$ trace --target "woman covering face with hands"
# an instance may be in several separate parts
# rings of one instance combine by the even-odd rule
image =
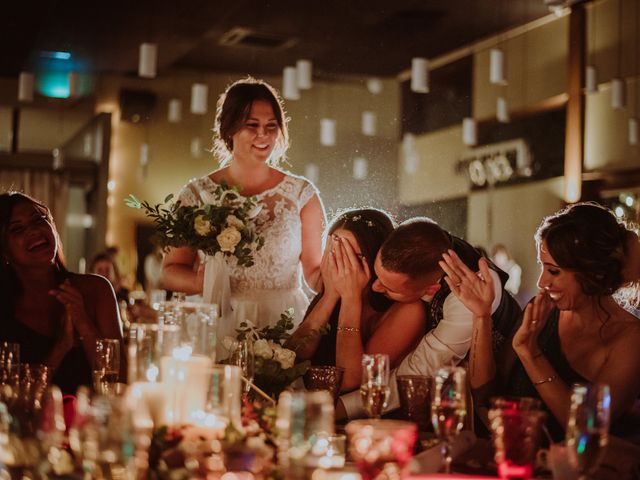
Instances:
[[[624,277],[628,259],[627,240],[631,231],[618,221],[610,211],[594,204],[576,204],[544,219],[535,235],[541,272],[538,281],[540,291],[525,309],[522,322],[512,339],[510,352],[506,352],[505,359],[494,359],[491,348],[491,330],[486,309],[492,298],[491,278],[487,274],[487,264],[482,260],[479,274],[471,273],[453,253],[445,254],[442,264],[453,292],[474,314],[474,330],[470,358],[471,385],[475,389],[489,388],[491,395],[533,396],[541,398],[552,414],[550,428],[552,435],[560,439],[568,417],[572,384],[578,382],[605,383],[611,387],[612,432],[623,436],[630,423],[630,415],[640,391],[640,321],[621,306],[622,297],[637,298],[635,290]]]
[[[2,246],[0,262],[0,317],[2,321],[0,340],[20,343],[22,363],[47,364],[53,371],[53,381],[66,393],[74,393],[79,385],[92,385],[91,372],[98,338],[122,339],[117,305],[112,287],[105,278],[94,275],[80,275],[69,272],[65,267],[60,240],[52,217],[46,206],[24,194],[9,192],[0,195],[0,242]]]
[[[303,322],[290,339],[290,347],[295,349],[300,359],[311,359],[315,365],[336,365],[345,369],[342,391],[350,391],[361,384],[361,358],[364,353],[388,353],[393,368],[413,349],[424,333],[425,325],[425,311],[420,302],[409,304],[394,303],[370,289],[374,279],[373,263],[381,245],[394,228],[393,222],[385,212],[374,209],[359,209],[343,213],[333,223],[329,229],[321,265],[323,285],[322,290],[312,302]],[[324,336],[320,332],[328,327],[330,331]]]

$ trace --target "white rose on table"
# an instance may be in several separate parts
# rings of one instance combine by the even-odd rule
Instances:
[[[271,359],[273,355],[273,351],[267,340],[263,339],[255,340],[253,347],[254,355],[267,359]]]
[[[212,231],[212,226],[210,221],[206,219],[203,215],[198,215],[194,221],[194,229],[198,235],[202,236],[206,236],[208,234]]]
[[[236,245],[241,241],[241,234],[236,228],[232,227],[226,227],[216,238],[223,252],[234,252]]]
[[[239,230],[243,229],[245,225],[244,224],[241,220],[234,215],[228,215],[226,219],[226,223],[229,227],[233,227]]]
[[[280,363],[280,365],[283,369],[287,369],[293,367],[295,361],[296,355],[294,351],[284,348],[280,347],[280,348],[274,350],[274,359]]]

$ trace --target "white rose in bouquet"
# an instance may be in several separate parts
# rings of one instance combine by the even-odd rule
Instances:
[[[236,246],[240,241],[242,237],[240,233],[236,228],[232,227],[227,227],[216,237],[222,252],[233,252]]]
[[[294,351],[284,348],[280,347],[274,350],[274,359],[279,362],[283,369],[287,369],[293,367],[295,361],[296,355]]]
[[[255,341],[253,345],[254,355],[267,359],[272,358],[273,354],[273,350],[266,339],[260,339]]]
[[[222,204],[220,197],[219,197],[213,193],[206,191],[200,191],[199,194],[203,204],[206,204],[218,206]]]
[[[243,229],[245,226],[243,222],[239,218],[234,215],[228,215],[226,219],[226,223],[229,227],[233,227],[239,230]]]
[[[194,221],[194,229],[199,236],[205,236],[209,234],[212,230],[212,226],[210,221],[206,219],[203,215],[197,215]]]

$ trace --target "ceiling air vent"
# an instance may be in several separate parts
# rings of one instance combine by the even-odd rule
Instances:
[[[236,27],[223,34],[219,42],[221,45],[230,46],[241,46],[262,48],[275,49],[286,48],[291,46],[296,43],[296,39],[273,34],[258,32],[242,27]]]

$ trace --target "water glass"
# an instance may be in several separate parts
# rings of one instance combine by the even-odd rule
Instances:
[[[403,415],[407,420],[415,422],[418,426],[420,431],[425,431],[429,429],[431,422],[429,411],[430,401],[430,396],[429,377],[417,375],[399,375],[396,377],[401,410]]]
[[[406,473],[405,467],[413,455],[414,446],[417,439],[417,427],[415,423],[396,420],[388,420],[371,419],[367,420],[356,420],[345,425],[349,441],[348,451],[350,456],[355,462],[363,480],[379,479],[403,478]]]
[[[380,418],[387,405],[388,399],[390,393],[389,384],[389,357],[385,354],[364,354],[362,358],[362,380],[360,388],[360,394],[363,406],[369,418]]]
[[[500,478],[505,479],[519,479],[526,480],[532,477],[534,463],[539,446],[542,428],[546,415],[544,411],[533,409],[503,408],[489,409],[490,426],[493,434],[493,442],[495,450],[495,458]]]
[[[431,392],[431,416],[434,429],[441,442],[441,449],[443,461],[442,467],[443,473],[450,473],[452,459],[450,449],[450,442],[462,430],[466,413],[466,371],[459,367],[444,367],[437,371],[432,381]]]
[[[114,393],[119,379],[120,361],[120,341],[117,339],[96,339],[96,345],[95,360],[93,372],[93,381],[95,392],[102,394],[109,394]]]
[[[601,462],[607,447],[610,422],[610,407],[611,399],[609,387],[605,385],[596,385],[575,384],[572,390],[570,411],[566,431],[565,443],[568,451],[570,464],[579,472],[580,478],[585,479],[594,474]]]
[[[276,429],[278,433],[278,461],[284,467],[319,467],[328,453],[330,444],[329,439],[334,433],[334,408],[333,399],[328,391],[315,391],[311,392],[297,391],[285,391],[280,395],[277,407]]]
[[[305,374],[303,378],[305,387],[308,391],[327,390],[336,401],[339,395],[345,368],[334,366],[325,365],[323,366],[310,366]]]

